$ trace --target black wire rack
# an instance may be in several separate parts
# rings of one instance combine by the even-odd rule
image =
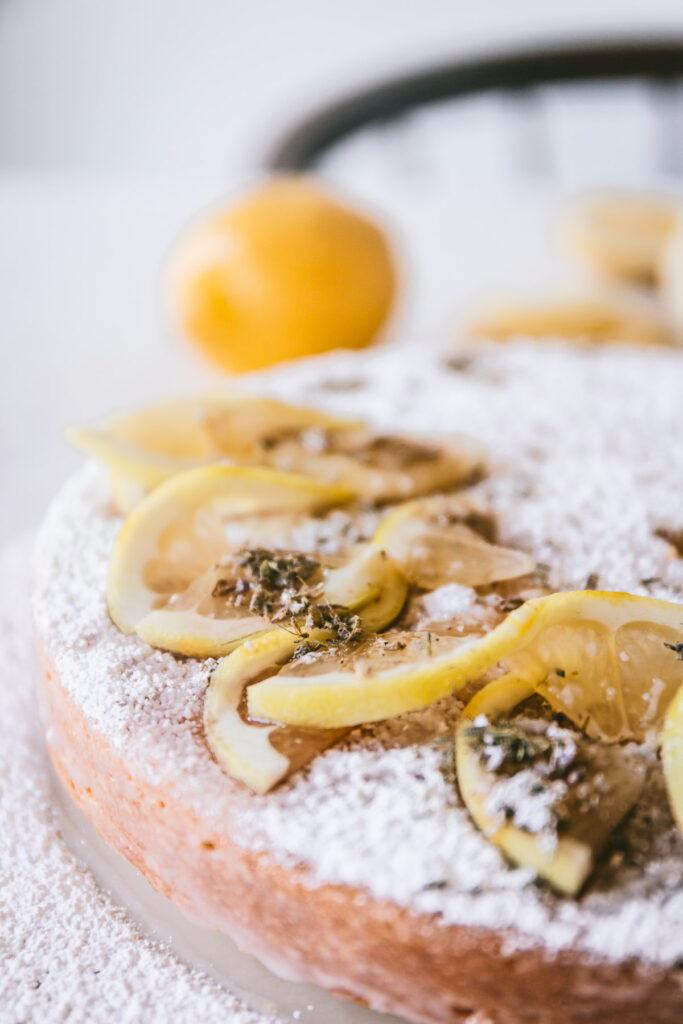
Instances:
[[[652,38],[560,45],[550,43],[530,50],[486,55],[453,61],[407,73],[342,97],[312,112],[288,128],[273,142],[265,156],[265,167],[276,172],[300,171],[315,167],[336,146],[361,129],[397,121],[420,108],[446,100],[498,92],[524,99],[548,87],[565,85],[638,82],[655,91],[664,110],[680,109],[683,125],[683,37],[679,39],[656,39]],[[661,130],[662,152],[660,163],[667,172],[683,177],[683,144],[669,145],[667,139],[675,130]]]

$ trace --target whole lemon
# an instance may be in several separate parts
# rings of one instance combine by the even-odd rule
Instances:
[[[232,372],[249,371],[281,361],[341,348],[361,348],[371,343],[388,317],[396,290],[396,271],[388,242],[379,227],[335,198],[310,177],[283,177],[267,181],[224,208],[215,210],[201,222],[191,225],[173,248],[166,270],[165,284],[174,323],[217,365]]]

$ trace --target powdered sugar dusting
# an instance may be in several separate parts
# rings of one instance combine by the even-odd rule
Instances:
[[[149,1024],[200,1020],[206,1024],[278,1024],[273,1016],[255,1012],[207,976],[186,966],[166,947],[146,937],[127,914],[117,907],[63,843],[53,806],[43,738],[40,734],[35,696],[30,683],[34,670],[32,627],[28,593],[32,539],[25,538],[0,552],[0,709],[4,739],[0,747],[0,909],[3,933],[0,942],[0,1018],[7,1022],[94,1024],[145,1022]]]
[[[670,818],[660,771],[653,765],[644,798],[617,845],[617,855],[600,870],[581,900],[566,900],[533,883],[524,869],[512,869],[472,825],[448,772],[443,773],[459,705],[453,700],[373,729],[361,729],[268,797],[254,797],[219,773],[197,728],[209,665],[177,660],[115,630],[107,617],[104,594],[107,560],[119,522],[105,511],[106,492],[100,476],[90,468],[69,484],[53,506],[38,546],[36,613],[39,630],[53,649],[64,685],[89,718],[152,781],[160,777],[217,821],[229,819],[239,842],[288,861],[303,861],[311,867],[311,881],[343,882],[449,921],[507,929],[511,945],[542,944],[554,949],[573,947],[614,959],[632,956],[667,965],[683,958],[683,843]],[[683,560],[674,558],[655,528],[683,526],[683,485],[674,468],[683,464],[682,360],[678,354],[621,351],[578,353],[560,346],[517,345],[484,352],[456,373],[431,360],[391,350],[321,359],[254,380],[253,386],[298,401],[325,393],[326,406],[335,411],[370,415],[378,425],[395,430],[467,434],[489,446],[496,469],[477,489],[498,514],[502,543],[520,546],[549,567],[550,582],[557,587],[584,586],[588,576],[598,576],[599,586],[680,600],[683,593]],[[334,379],[365,382],[353,391],[334,389]]]

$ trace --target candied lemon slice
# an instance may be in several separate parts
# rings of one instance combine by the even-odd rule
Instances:
[[[221,661],[212,674],[207,692],[204,717],[209,746],[221,767],[233,778],[245,783],[255,792],[264,793],[344,735],[347,730],[300,730],[274,725],[263,725],[246,719],[240,711],[244,686],[265,670],[287,661],[291,656],[297,640],[285,630],[272,630],[246,642]]]
[[[483,468],[485,461],[483,449],[472,441],[462,438],[445,440],[377,434],[367,429],[346,430],[316,429],[297,437],[277,439],[263,456],[264,464],[287,470],[293,470],[346,487],[361,499],[381,502],[406,499],[432,491],[443,490],[460,484],[474,477]]]
[[[406,660],[406,664],[386,670],[358,671],[339,666],[336,670],[302,678],[285,673],[253,685],[249,692],[249,709],[255,716],[275,721],[321,727],[361,724],[420,708],[477,679],[501,660],[534,685],[555,709],[564,713],[592,737],[613,741],[630,738],[641,739],[658,730],[670,700],[683,681],[683,664],[672,649],[681,639],[683,608],[677,604],[613,592],[575,591],[530,600],[484,636],[471,635],[446,653]]]
[[[357,420],[329,416],[321,412],[269,399],[244,396],[212,396],[170,401],[87,428],[70,428],[67,435],[76,447],[103,463],[115,476],[122,510],[129,510],[135,491],[120,484],[123,478],[148,492],[173,475],[193,467],[219,461],[240,465],[261,466],[309,475],[368,500],[383,501],[403,498],[456,485],[474,475],[484,465],[483,449],[466,439],[448,441],[424,440],[376,434]]]
[[[405,638],[385,635],[377,640],[372,652],[362,647],[340,661],[334,651],[302,664],[294,664],[248,688],[248,706],[250,715],[260,719],[307,727],[334,728],[379,720],[427,705],[450,693],[458,678],[463,684],[469,671],[461,667],[476,665],[476,640],[425,633],[408,634]],[[475,676],[479,674],[478,667],[473,670]]]
[[[568,207],[563,220],[563,236],[567,247],[579,262],[585,265],[592,271],[609,278],[648,284],[656,280],[659,258],[674,225],[678,204],[671,198],[640,193],[614,192],[584,196],[576,200]]]
[[[672,810],[680,830],[683,831],[683,686],[678,691],[670,705],[665,719],[661,737],[662,745],[662,759]]]
[[[465,332],[470,338],[499,341],[523,337],[556,339],[560,338],[577,343],[592,344],[614,343],[671,345],[675,342],[672,328],[660,307],[647,297],[616,291],[591,292],[540,299],[517,297],[493,300],[474,315]]]
[[[272,745],[270,737],[277,725],[260,727],[243,719],[239,712],[244,686],[262,672],[288,660],[291,656],[296,642],[293,636],[280,628],[263,634],[253,640],[248,640],[220,662],[219,666],[212,674],[206,696],[204,719],[208,742],[218,762],[230,776],[246,783],[256,792],[265,792],[287,774],[290,768],[289,759]]]
[[[122,478],[138,485],[143,491],[150,490],[172,475],[200,465],[221,461],[258,465],[264,461],[263,456],[275,439],[296,436],[314,428],[339,431],[358,428],[361,421],[330,416],[318,410],[288,404],[274,399],[241,394],[216,394],[168,400],[128,414],[114,417],[89,427],[70,427],[66,435],[75,447],[104,464],[116,475],[116,492],[123,489]],[[127,512],[133,491],[127,491],[121,508]]]
[[[451,499],[440,496],[405,503],[388,516],[380,525],[372,541],[389,554],[411,582],[425,589],[434,589],[455,582],[471,588],[522,576],[534,571],[536,562],[526,553],[492,544],[462,522]]]
[[[458,785],[464,801],[476,824],[513,862],[529,868],[563,894],[576,895],[584,885],[610,835],[640,796],[646,775],[644,765],[626,757],[620,748],[603,746],[586,754],[586,744],[575,734],[539,719],[528,722],[508,718],[517,706],[535,693],[528,680],[511,673],[485,686],[467,705],[456,728],[456,758]]]
[[[538,690],[550,704],[593,737],[610,742],[628,739],[642,740],[657,734],[670,701],[683,680],[683,662],[677,660],[674,648],[680,638],[683,627],[683,607],[677,604],[615,592],[579,591],[556,594],[530,602],[511,614],[502,626],[508,628],[514,625],[520,630],[519,640],[504,656],[507,663],[524,677],[536,683]]]
[[[302,640],[301,635],[282,629],[275,629],[248,640],[221,661],[211,677],[205,704],[205,726],[209,744],[218,762],[229,775],[245,783],[256,792],[265,792],[344,735],[348,729],[308,729],[259,723],[246,719],[241,709],[244,686],[265,672],[288,661]],[[374,631],[384,629],[400,613],[406,592],[406,582],[388,560],[384,560],[384,574],[381,595],[361,608],[359,616],[365,630]],[[330,634],[323,629],[314,629],[307,634],[306,640],[313,647],[330,642]],[[368,558],[376,557],[376,553],[368,554]]]
[[[145,640],[186,654],[208,654],[223,637],[226,644],[269,626],[268,620],[230,605],[226,610],[213,592],[223,573],[221,563],[230,552],[226,531],[226,522],[290,510],[317,510],[343,499],[344,493],[309,479],[262,469],[214,466],[190,470],[164,483],[141,503],[125,522],[117,538],[110,563],[107,587],[108,606],[112,619],[124,632],[137,631]],[[365,575],[363,599],[371,602],[380,592],[371,587]],[[382,568],[382,560],[375,557],[374,566]],[[178,645],[184,636],[188,640],[181,650]],[[342,592],[348,595],[348,581]]]

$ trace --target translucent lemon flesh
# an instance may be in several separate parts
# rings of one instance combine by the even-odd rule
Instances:
[[[669,645],[675,645],[681,635],[683,609],[677,604],[611,592],[575,592],[555,595],[528,604],[536,607],[519,609],[521,620],[531,615],[523,640],[506,656],[506,661],[517,671],[536,684],[538,690],[556,710],[562,712],[591,736],[611,742],[626,739],[642,740],[657,734],[668,705],[683,679],[683,666]]]
[[[463,438],[447,441],[424,439],[418,440],[396,435],[379,435],[366,428],[354,431],[325,431],[299,438],[274,444],[264,455],[264,463],[275,467],[305,473],[318,479],[333,482],[351,491],[362,500],[380,502],[404,500],[420,494],[447,489],[461,484],[476,475],[484,465],[484,454],[479,446]]]
[[[465,709],[456,729],[456,759],[458,783],[462,797],[477,827],[516,864],[529,868],[560,892],[573,896],[577,895],[590,875],[613,830],[634,805],[641,793],[645,778],[645,769],[641,764],[624,758],[619,748],[605,747],[600,750],[595,774],[596,784],[590,797],[577,798],[578,781],[570,785],[561,781],[565,815],[561,831],[553,835],[519,827],[506,821],[512,810],[503,815],[490,806],[497,786],[509,784],[510,779],[523,785],[517,791],[519,800],[547,799],[542,790],[550,781],[541,775],[536,777],[520,755],[512,773],[503,777],[490,769],[482,759],[478,736],[484,735],[535,692],[526,680],[511,673],[489,684],[475,696]],[[584,766],[581,771],[584,790],[592,784]],[[529,734],[532,741],[539,736],[535,731]],[[474,727],[483,720],[483,727]]]
[[[309,177],[289,177],[268,181],[188,228],[172,250],[165,273],[164,292],[170,319],[217,366],[233,372],[249,371],[281,361],[340,348],[362,348],[371,343],[384,323],[393,303],[397,279],[389,244],[380,228],[360,213],[343,204]]]
[[[535,561],[523,552],[492,544],[457,519],[451,521],[449,514],[450,502],[448,498],[436,497],[405,503],[383,520],[372,542],[387,551],[411,582],[424,589],[434,589],[454,582],[470,587],[481,586],[526,575],[535,569]]]

